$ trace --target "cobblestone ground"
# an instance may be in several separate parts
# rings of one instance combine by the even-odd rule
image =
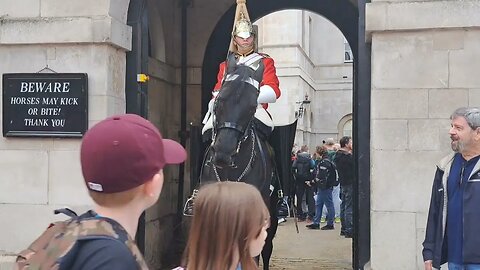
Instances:
[[[339,235],[340,226],[339,222],[335,224],[335,230],[326,231],[306,229],[305,225],[309,223],[302,222],[298,223],[299,233],[297,234],[295,227],[293,218],[289,218],[287,222],[280,224],[274,242],[274,249],[270,265],[272,270],[291,270],[295,269],[314,270],[320,269],[327,270],[348,270],[352,269],[351,263],[352,253],[352,241]]]

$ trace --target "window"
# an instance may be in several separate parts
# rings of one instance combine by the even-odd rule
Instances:
[[[352,50],[349,44],[345,38],[344,39],[344,61],[345,63],[349,63],[353,62],[353,57]]]
[[[348,136],[352,137],[352,121],[351,119],[346,122],[345,123],[343,127],[343,136]]]
[[[353,123],[352,114],[350,113],[341,118],[339,122],[338,123],[338,127],[337,125],[339,137],[348,136],[352,137],[353,133]]]

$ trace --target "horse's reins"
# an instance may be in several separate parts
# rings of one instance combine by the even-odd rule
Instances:
[[[263,181],[267,181],[266,168],[266,158],[262,147],[261,144],[260,139],[259,141],[257,133],[255,133],[255,137],[257,137],[257,142],[259,150],[260,155],[262,160],[264,171],[264,178],[262,179],[266,179]],[[264,182],[262,185],[263,186]]]
[[[244,177],[251,167],[251,165],[253,161],[255,153],[254,148],[255,150],[255,143],[256,137],[253,131],[253,129],[248,129],[251,131],[252,143],[251,153],[250,158],[245,168],[241,174],[236,181],[238,182]],[[214,163],[212,165],[215,175],[217,181],[221,181],[217,168]],[[239,152],[242,140],[240,140],[238,145],[237,148],[237,154]]]

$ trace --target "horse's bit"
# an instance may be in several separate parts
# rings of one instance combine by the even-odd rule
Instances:
[[[252,141],[251,153],[250,158],[244,170],[241,174],[236,181],[239,182],[246,174],[251,166],[252,162],[253,161],[255,152],[254,153],[255,145],[255,137],[256,137],[253,131],[253,129],[250,129],[251,133]],[[216,180],[220,182],[221,181],[217,168],[213,163],[212,165],[216,178]],[[240,140],[238,144],[236,152],[238,153],[240,150],[241,145],[242,141],[245,141],[248,136],[243,140]]]

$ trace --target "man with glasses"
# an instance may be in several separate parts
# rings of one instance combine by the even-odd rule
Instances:
[[[430,206],[427,223],[425,240],[423,244],[423,256],[426,270],[430,270],[448,262],[448,270],[480,270],[480,235],[478,228],[480,221],[480,108],[458,108],[451,116],[451,127],[449,132],[451,140],[451,147],[454,152],[443,159],[438,163],[433,185]]]

